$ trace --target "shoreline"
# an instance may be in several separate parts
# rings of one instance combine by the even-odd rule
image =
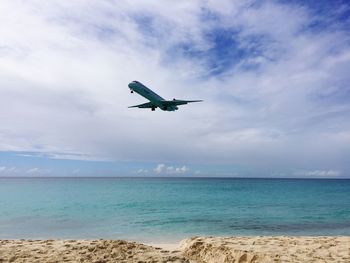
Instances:
[[[148,243],[144,244],[135,242],[120,240],[106,240],[102,239],[96,240],[64,240],[58,239],[36,240],[26,239],[0,240],[0,262],[93,262],[97,263],[118,262],[208,262],[212,263],[229,262],[350,262],[350,236],[234,236],[232,237],[194,237],[183,240],[179,243]]]

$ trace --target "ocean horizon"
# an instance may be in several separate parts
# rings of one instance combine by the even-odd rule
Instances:
[[[187,237],[200,235],[225,236],[260,235],[309,235],[313,236],[326,235],[350,235],[350,179],[299,179],[285,178],[281,179],[263,178],[220,178],[198,177],[194,178],[158,177],[30,177],[1,177],[0,182],[0,239],[17,239],[21,238],[40,239],[56,238],[63,239],[123,239],[144,242],[176,242]]]

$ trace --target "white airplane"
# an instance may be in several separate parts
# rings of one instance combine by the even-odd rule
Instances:
[[[129,88],[132,94],[135,90],[135,92],[149,100],[150,102],[133,106],[128,107],[131,108],[150,108],[153,112],[157,107],[164,111],[173,111],[178,110],[178,105],[182,105],[193,102],[200,102],[203,100],[189,100],[191,101],[183,100],[175,100],[177,99],[170,100],[166,100],[164,99],[154,92],[141,83],[137,81],[133,81],[127,85]]]

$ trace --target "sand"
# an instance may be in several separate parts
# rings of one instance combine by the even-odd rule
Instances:
[[[0,240],[0,262],[51,262],[92,262],[96,263],[117,262],[180,262],[197,263],[206,262],[210,263],[229,262],[344,262],[350,263],[350,236],[334,237],[289,237],[285,236],[271,237],[195,237],[184,240],[179,244],[158,244],[148,245],[120,240]]]
[[[2,240],[0,243],[0,262],[24,262],[39,263],[48,262],[52,263],[69,262],[92,262],[96,263],[119,262],[177,262],[190,262],[181,255],[179,251],[174,250],[170,251],[133,242],[128,242],[121,240]]]
[[[216,263],[221,262],[291,262],[345,262],[350,263],[350,236],[344,237],[289,237],[285,236],[269,237],[207,237],[206,238],[196,237],[182,241],[181,247],[185,258],[196,260],[198,262]]]

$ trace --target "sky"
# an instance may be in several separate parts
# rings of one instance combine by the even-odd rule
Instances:
[[[350,178],[350,4],[346,1],[252,1],[208,0],[204,1],[108,0],[51,0],[1,0],[0,8],[0,176],[182,176],[247,177]],[[139,95],[130,93],[127,84],[136,79],[167,99],[201,99],[205,102],[181,106],[177,112],[151,111],[147,109],[129,109],[128,106],[147,102]]]

